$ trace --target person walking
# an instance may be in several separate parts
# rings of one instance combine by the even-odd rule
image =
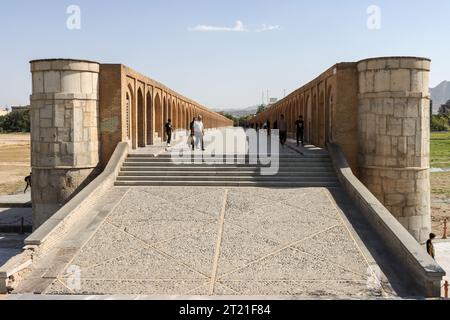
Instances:
[[[165,125],[165,129],[167,137],[167,146],[169,147],[171,146],[171,142],[172,138],[173,128],[172,124],[171,119],[168,119],[167,123]]]
[[[195,149],[199,149],[199,145],[202,143],[203,139],[204,132],[203,123],[201,120],[201,116],[200,115],[194,123],[194,127],[195,145]],[[203,147],[202,150],[204,151]]]
[[[26,187],[24,191],[25,194],[29,186],[31,189],[32,178],[32,174],[30,171],[30,175],[26,177],[25,177]]]
[[[201,146],[202,151],[205,151],[204,144],[204,127],[203,120],[202,116],[199,116],[199,121],[201,122],[202,126],[202,131]]]
[[[283,115],[280,116],[280,121],[278,122],[278,126],[280,138],[280,142],[282,146],[284,146],[287,140],[287,124]]]
[[[195,143],[195,138],[194,125],[196,121],[196,120],[195,116],[190,124],[190,139],[191,143],[192,151],[194,151]]]
[[[302,116],[299,116],[299,118],[296,122],[295,124],[296,130],[297,146],[300,146],[300,140],[303,147],[304,145],[304,121]]]
[[[431,233],[429,237],[429,239],[426,243],[426,246],[428,254],[434,259],[435,259],[435,250],[434,246],[433,241],[436,237],[437,236],[433,233]]]

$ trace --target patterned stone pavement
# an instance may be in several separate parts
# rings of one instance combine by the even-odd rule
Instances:
[[[345,215],[336,204],[329,190],[321,188],[298,189],[230,188],[143,187],[139,188],[114,188],[126,192],[124,197],[56,279],[43,293],[48,294],[84,294],[199,295],[331,297],[355,297],[390,296],[389,286],[377,287],[377,265],[367,249],[352,228]],[[79,270],[81,278],[79,285],[74,285],[72,270]]]

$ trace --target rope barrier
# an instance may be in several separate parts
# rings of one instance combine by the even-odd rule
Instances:
[[[0,226],[8,226],[15,225],[17,223],[21,223],[22,221],[22,220],[20,217],[19,219],[6,223],[0,223]]]
[[[28,227],[33,224],[28,220],[23,217],[20,218],[16,220],[5,223],[0,223],[0,227],[19,227],[20,229],[19,233],[22,234],[26,233],[25,232],[25,222],[28,223],[27,227]]]
[[[0,223],[0,226],[8,226],[13,225],[17,223],[22,223],[20,222],[29,223],[27,224],[32,225],[32,222],[29,220],[22,217],[23,218],[19,218],[15,220],[5,223]]]

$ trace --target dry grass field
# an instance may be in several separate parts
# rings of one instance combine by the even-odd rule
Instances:
[[[449,228],[450,226],[450,172],[445,172],[441,173],[432,173],[431,176],[432,200],[432,221],[433,231],[438,237],[442,236],[443,232],[443,226],[442,224],[445,219],[449,219]]]
[[[30,134],[0,134],[0,195],[10,195],[22,192],[25,186],[24,178],[30,173]]]

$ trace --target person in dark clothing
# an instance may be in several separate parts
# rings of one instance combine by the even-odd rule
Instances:
[[[165,129],[167,137],[167,144],[170,148],[172,137],[173,127],[171,121],[171,119],[168,119],[167,123],[165,125]]]
[[[192,149],[193,152],[195,148],[195,136],[194,125],[197,120],[197,119],[195,116],[190,124],[190,137]]]
[[[280,142],[283,147],[286,143],[287,139],[287,123],[286,123],[284,115],[282,115],[281,114],[280,119],[277,124],[279,130]]]
[[[30,173],[30,175],[26,177],[25,176],[26,187],[24,191],[25,194],[29,186],[31,188],[32,173]]]
[[[434,246],[432,241],[436,238],[436,235],[433,233],[431,233],[429,237],[429,239],[426,244],[428,254],[434,259],[435,259],[435,251]]]
[[[298,147],[300,144],[300,140],[301,142],[303,147],[304,143],[304,123],[303,118],[301,115],[297,121],[296,121],[295,125],[296,129],[297,145]]]

